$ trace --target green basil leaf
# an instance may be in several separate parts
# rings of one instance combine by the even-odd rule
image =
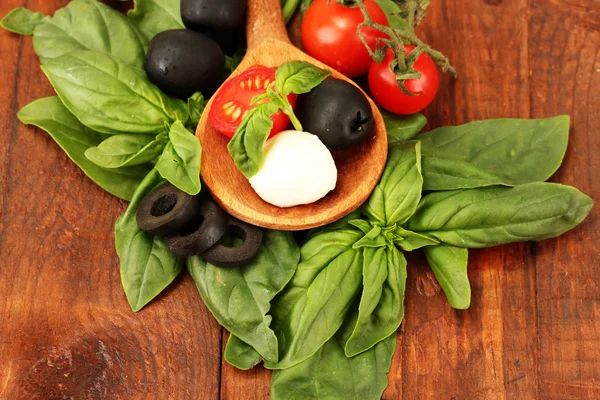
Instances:
[[[386,248],[363,248],[363,289],[357,313],[356,323],[348,326],[351,334],[345,344],[345,354],[349,357],[365,352],[381,341],[393,334],[399,327],[404,316],[404,302],[407,273],[407,262],[403,255],[393,245]]]
[[[471,298],[471,289],[469,279],[467,274],[468,254],[468,249],[443,244],[439,244],[441,245],[425,247],[424,252],[428,262],[445,294],[450,305],[456,309],[469,309]]]
[[[134,9],[129,11],[127,16],[133,27],[135,28],[143,42],[146,48],[155,35],[166,30],[179,29],[186,29],[181,19],[180,4],[181,0],[134,0]]]
[[[74,51],[81,51],[88,50],[102,52],[113,56],[128,64],[143,69],[145,54],[144,47],[135,31],[130,25],[125,16],[107,5],[95,0],[73,0],[65,7],[57,11],[53,17],[42,24],[38,25],[34,31],[33,46],[42,63],[44,63]]]
[[[559,168],[567,148],[569,129],[569,116],[558,116],[553,118],[541,119],[502,119],[472,122],[461,126],[439,128],[420,136],[423,157],[434,157],[440,159],[435,162],[424,162],[423,172],[425,179],[424,190],[449,190],[498,183],[494,181],[497,176],[502,184],[515,185],[547,180]],[[467,163],[472,165],[465,172],[461,174]],[[476,169],[483,170],[491,175],[487,176]],[[456,166],[455,161],[459,161],[463,163]],[[469,177],[474,178],[470,184]],[[447,175],[454,178],[446,179]],[[430,172],[429,167],[434,167]]]
[[[67,155],[92,181],[111,194],[125,200],[130,200],[136,189],[150,170],[152,168],[144,165],[113,169],[106,169],[98,166],[86,158],[84,154],[87,149],[98,145],[109,136],[94,131],[84,126],[63,104],[57,96],[39,99],[29,104],[20,110],[17,116],[21,122],[39,127],[48,133],[57,144],[64,150]]]
[[[175,186],[188,194],[195,195],[200,192],[201,185],[200,180],[201,147],[200,141],[186,129],[180,121],[176,121],[171,127],[169,134],[169,138],[170,142],[166,145],[162,154],[156,164],[156,168],[162,176]]]
[[[423,179],[421,175],[420,142],[406,142],[390,148],[387,164],[381,179],[364,207],[364,212],[370,219],[379,223],[384,226],[391,226],[397,223],[402,224],[414,213],[421,197]]]
[[[241,370],[247,370],[251,369],[262,361],[261,355],[251,346],[244,342],[235,335],[231,334],[228,339],[224,353],[225,360],[230,364]]]
[[[324,81],[331,73],[331,72],[316,67],[308,62],[300,61],[291,61],[280,66],[276,72],[276,80],[275,84],[276,90],[281,95],[286,96],[292,93],[297,94],[307,93]]]
[[[340,231],[322,233],[314,237],[301,247],[301,261],[292,280],[275,300],[273,304],[273,326],[279,340],[279,348],[280,362],[265,362],[265,367],[273,369],[283,369],[291,367],[303,361],[314,354],[326,342],[331,338],[340,327],[349,308],[360,289],[362,262],[362,251],[352,249],[352,245],[363,235],[353,230],[338,230]]]
[[[270,400],[300,400],[311,399],[346,400],[350,399],[361,400],[379,400],[388,384],[387,374],[391,366],[393,356],[396,346],[396,335],[392,335],[380,342],[370,350],[351,358],[345,357],[342,340],[337,335],[328,341],[311,357],[299,364],[288,369],[273,371],[271,385]]]
[[[188,269],[194,280],[204,302],[220,324],[241,340],[254,348],[264,359],[274,362],[278,361],[278,345],[277,338],[270,327],[272,318],[269,314],[272,298],[288,283],[295,271],[300,257],[299,250],[290,233],[278,231],[266,231],[263,243],[255,259],[243,268],[224,268],[216,267],[198,257],[188,258]]]
[[[34,31],[35,27],[45,22],[50,18],[39,12],[34,12],[26,8],[19,7],[10,11],[0,22],[1,27],[11,32],[22,35],[32,35]]]
[[[158,134],[165,131],[165,124],[177,120],[185,121],[189,118],[185,103],[178,99],[169,98],[147,80],[143,71],[127,64],[113,56],[99,52],[77,51],[49,61],[42,68],[66,107],[85,125],[99,132],[110,134],[133,133]]]
[[[188,112],[190,116],[190,125],[192,126],[192,130],[195,131],[200,119],[205,107],[206,102],[202,93],[198,92],[192,95],[187,101]]]
[[[228,145],[228,150],[234,161],[238,169],[249,179],[258,172],[264,159],[264,145],[268,137],[273,126],[273,122],[270,117],[277,111],[277,107],[272,103],[263,103],[252,109],[242,121]]]
[[[385,237],[381,234],[382,230],[380,226],[376,225],[353,245],[353,249],[372,248],[377,248],[386,247],[388,244]]]
[[[374,0],[381,8],[385,13],[387,17],[389,25],[394,28],[402,30],[407,30],[409,26],[407,22],[401,15],[402,11],[397,3],[393,0]]]
[[[413,139],[423,128],[427,123],[427,119],[421,114],[414,114],[407,116],[402,116],[391,113],[381,109],[380,110],[384,120],[388,138],[388,145],[390,146],[395,144]]]
[[[136,191],[125,213],[117,219],[115,226],[115,235],[116,249],[120,260],[121,278],[126,295],[132,310],[136,312],[140,310],[165,289],[177,276],[182,270],[183,262],[175,257],[169,250],[162,237],[155,237],[141,230],[138,226],[136,220],[137,208],[146,195],[159,184],[163,182],[160,176],[156,170],[152,170],[142,182]]]
[[[102,167],[107,168],[118,168],[126,166],[131,166],[153,162],[162,152],[168,140],[160,137],[154,138],[150,136],[135,134],[122,134],[111,136],[104,140],[96,147],[92,147],[86,150],[85,155],[89,160]]]
[[[348,225],[349,224],[357,228],[363,232],[364,234],[368,234],[372,229],[373,228],[373,224],[365,220],[361,219],[353,219],[348,221]]]
[[[498,176],[492,173],[482,169],[468,162],[459,160],[445,159],[438,157],[427,157],[425,155],[422,159],[422,168],[424,183],[424,190],[438,190],[437,188],[465,189],[498,185],[505,185],[504,180]]]
[[[395,238],[394,243],[403,250],[408,252],[413,251],[420,248],[428,246],[434,246],[439,244],[440,242],[434,238],[421,234],[406,230],[400,227],[396,227],[395,232]]]
[[[442,242],[459,247],[472,248],[490,247],[507,243],[532,240],[537,241],[558,236],[581,223],[593,206],[593,200],[573,187],[539,182],[521,185],[512,188],[495,187],[432,193],[424,197],[415,213],[406,224],[407,229],[433,237]]]

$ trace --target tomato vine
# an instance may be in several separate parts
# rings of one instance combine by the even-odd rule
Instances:
[[[387,48],[393,51],[395,58],[389,66],[395,74],[400,88],[406,95],[415,96],[405,86],[405,81],[409,79],[418,79],[422,75],[413,67],[417,59],[422,53],[428,54],[439,67],[455,78],[458,74],[445,55],[439,51],[432,48],[424,42],[415,34],[414,29],[424,18],[430,0],[407,0],[397,2],[401,10],[401,16],[407,20],[408,29],[399,29],[389,26],[385,26],[375,22],[370,16],[366,8],[363,0],[351,0],[351,4],[359,7],[364,16],[364,22],[358,26],[357,34],[375,62],[380,63],[384,60]],[[386,34],[389,39],[378,39],[377,49],[373,50],[369,47],[362,33],[362,28],[370,27]],[[415,49],[407,55],[404,49],[404,44],[414,45]],[[349,6],[348,0],[338,0],[343,4]]]

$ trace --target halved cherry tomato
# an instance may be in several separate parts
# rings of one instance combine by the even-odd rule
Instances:
[[[418,56],[414,65],[415,70],[421,73],[421,77],[417,79],[409,79],[405,81],[405,86],[407,90],[414,94],[414,97],[403,93],[399,86],[394,73],[390,68],[391,61],[395,58],[392,50],[388,49],[384,61],[380,64],[373,62],[370,68],[368,77],[369,87],[374,100],[385,109],[396,114],[407,115],[419,112],[429,105],[434,99],[437,93],[439,85],[439,78],[435,63],[428,54],[423,53]],[[411,45],[405,45],[406,54],[410,54],[415,47]]]
[[[275,80],[275,69],[259,65],[256,65],[248,69],[241,74],[234,77],[225,83],[221,89],[217,92],[209,114],[209,121],[213,127],[228,137],[232,137],[235,133],[243,118],[249,110],[257,105],[249,105],[254,97],[265,93],[267,87],[274,84]],[[286,129],[290,121],[288,117],[280,110],[270,118],[273,120],[273,126],[269,138]],[[296,95],[290,94],[288,99],[294,108],[296,100]],[[266,99],[256,104],[270,101]]]
[[[313,57],[351,78],[359,76],[367,73],[372,62],[369,53],[360,39],[357,33],[359,25],[364,22],[364,16],[358,6],[345,6],[334,0],[316,0],[308,7],[302,23],[302,39],[306,52]],[[365,0],[364,4],[371,19],[378,24],[389,26],[386,14],[374,0]],[[360,31],[369,46],[374,52],[378,39],[387,37],[387,35],[371,27],[363,27]]]

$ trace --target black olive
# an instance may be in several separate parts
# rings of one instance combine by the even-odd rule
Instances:
[[[182,227],[182,228],[177,234],[165,238],[165,242],[172,253],[179,257],[185,258],[200,254],[215,245],[221,238],[227,230],[228,222],[228,215],[211,200],[206,199],[200,205],[198,214]]]
[[[232,245],[228,245],[222,240],[201,255],[204,260],[216,266],[233,268],[243,266],[253,259],[261,246],[263,234],[261,228],[245,223],[230,216],[228,222],[227,233],[242,240],[242,245],[235,247]]]
[[[196,198],[180,190],[169,183],[164,183],[153,190],[143,199],[138,208],[136,216],[136,221],[140,229],[156,236],[166,236],[175,234],[189,221],[194,217],[198,210],[198,204]]]
[[[202,92],[206,98],[210,97],[219,86],[225,63],[225,58],[222,50],[215,41],[200,33],[184,29],[164,31],[156,35],[150,43],[145,62],[145,69],[149,79],[166,94],[181,98],[186,98],[197,92]]]
[[[246,0],[181,0],[181,16],[184,24],[187,28],[203,32],[231,31],[241,26],[244,22],[244,17],[246,6]]]
[[[330,77],[323,82],[309,93],[298,96],[295,113],[302,124],[305,131],[316,135],[329,149],[347,149],[358,145],[371,134],[373,126],[373,119],[371,107],[365,95],[357,88],[348,82]]]

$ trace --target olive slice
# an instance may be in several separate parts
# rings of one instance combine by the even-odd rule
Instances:
[[[205,261],[217,266],[231,268],[243,266],[251,261],[257,253],[262,243],[263,233],[261,228],[246,223],[230,216],[228,220],[227,233],[236,237],[240,238],[243,242],[240,246],[236,247],[227,246],[221,241],[209,249],[205,252],[201,254]]]
[[[165,242],[172,253],[178,257],[185,258],[200,254],[215,245],[221,238],[227,230],[228,218],[226,213],[212,201],[207,199],[203,201],[200,205],[198,214],[187,223],[182,228],[177,234],[165,238]]]
[[[165,183],[160,185],[153,190],[143,199],[138,208],[136,216],[136,221],[139,228],[155,236],[167,236],[175,234],[189,221],[194,217],[198,210],[196,198],[182,191],[169,183]]]

